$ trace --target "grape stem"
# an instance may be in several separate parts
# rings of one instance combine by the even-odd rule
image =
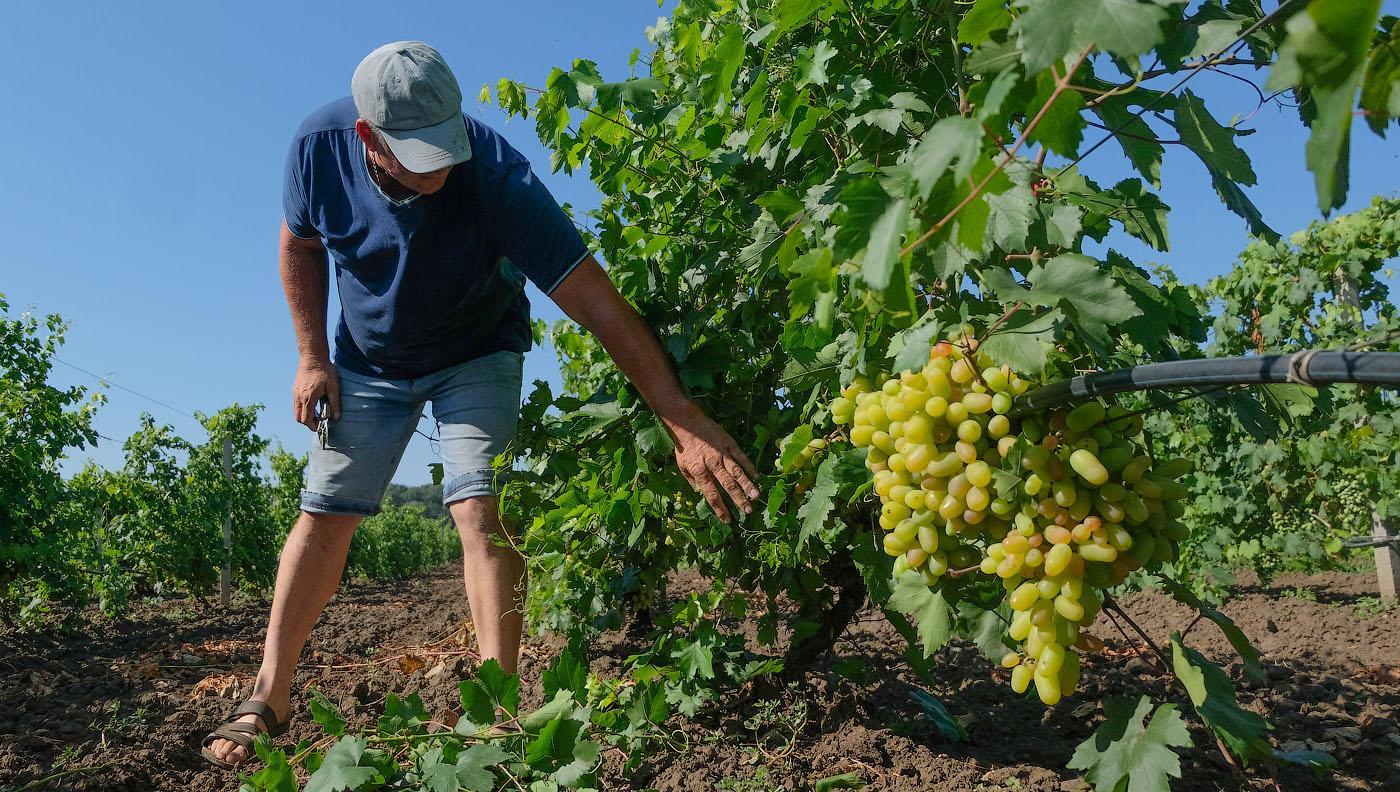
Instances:
[[[1024,306],[1024,301],[1018,301],[986,330],[982,336],[978,341],[979,345],[989,337],[1003,324],[1012,316]]]
[[[1035,116],[1024,126],[1020,135],[1011,148],[993,169],[970,191],[968,195],[944,216],[900,251],[900,257],[907,255],[934,236],[984,191],[990,181],[1010,163],[1062,93],[1069,89],[1072,76],[1083,63],[1093,49],[1092,43],[1083,49],[1062,76],[1057,76],[1051,95]]]
[[[1104,594],[1104,607],[1122,617],[1134,630],[1151,649],[1161,662],[1164,671],[1170,672],[1171,666],[1162,650],[1116,601],[1109,593]]]
[[[1104,593],[1104,608],[1114,614],[1121,616],[1153,651],[1167,673],[1172,673],[1177,682],[1184,688],[1184,683],[1173,674],[1171,665],[1167,660],[1165,654],[1147,634],[1116,601],[1110,594]],[[1234,776],[1238,779],[1243,779],[1244,775],[1241,768],[1218,735],[1214,735],[1214,730],[1212,729],[1216,745],[1224,758]],[[1112,620],[1122,633],[1122,627],[1117,624],[1117,619]]]

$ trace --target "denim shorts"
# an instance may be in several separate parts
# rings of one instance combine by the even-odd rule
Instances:
[[[307,466],[301,498],[301,508],[309,513],[369,515],[378,513],[382,499],[428,402],[438,429],[444,470],[443,504],[497,493],[493,459],[506,449],[515,432],[520,410],[523,354],[503,350],[415,379],[389,379],[358,374],[337,366],[341,385],[341,418],[328,421],[324,443],[318,438]]]

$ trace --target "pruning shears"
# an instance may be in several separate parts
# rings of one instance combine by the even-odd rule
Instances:
[[[317,435],[319,447],[324,450],[328,447],[329,403],[327,397],[323,396],[317,400]]]

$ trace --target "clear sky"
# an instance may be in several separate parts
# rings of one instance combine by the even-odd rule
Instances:
[[[278,278],[275,248],[282,164],[292,132],[308,111],[348,92],[350,73],[363,55],[388,40],[423,39],[441,50],[459,78],[470,111],[497,127],[536,164],[556,198],[586,210],[598,195],[585,178],[548,173],[548,155],[535,139],[532,122],[507,122],[497,110],[475,106],[478,87],[506,76],[540,85],[551,66],[590,57],[610,79],[625,77],[632,48],[648,49],[644,31],[662,13],[651,0],[372,3],[262,2],[237,3],[146,2],[135,4],[9,2],[0,4],[0,105],[6,113],[0,132],[0,285],[14,309],[61,313],[72,325],[61,358],[187,412],[212,412],[232,402],[266,404],[259,430],[299,453],[308,449],[313,436],[290,419],[290,387],[296,364],[294,341]],[[1158,254],[1116,237],[1111,243],[1139,261],[1164,261],[1192,282],[1223,272],[1247,239],[1242,221],[1221,209],[1202,166],[1187,152],[1168,146],[1163,197],[1171,207],[1171,252]],[[1242,139],[1261,181],[1250,193],[1274,228],[1287,234],[1319,216],[1303,158],[1304,135],[1293,110],[1264,107],[1245,124],[1258,132]],[[105,465],[121,464],[120,444],[147,410],[191,440],[202,440],[202,428],[185,416],[109,386],[96,428],[114,441],[74,454],[69,471],[89,457]],[[1358,127],[1353,136],[1350,211],[1400,186],[1400,147]],[[1223,77],[1203,73],[1190,84],[1221,120],[1249,113],[1258,103],[1251,88]],[[422,484],[434,455],[424,439],[415,438],[395,481]],[[1094,178],[1110,183],[1126,175],[1117,148],[1110,143],[1083,165]],[[527,357],[526,378],[559,381],[552,352],[538,348]],[[92,378],[60,365],[54,383],[98,386]],[[552,321],[562,314],[534,291],[535,315]],[[1386,0],[1386,13],[1396,13],[1400,0]]]

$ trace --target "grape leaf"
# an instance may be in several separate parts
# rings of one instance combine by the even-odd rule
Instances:
[[[976,108],[975,118],[981,124],[995,125],[1001,122],[995,120],[1002,114],[1003,106],[1011,95],[1021,87],[1021,76],[1018,69],[1008,69],[989,82],[983,81],[973,88],[973,102]],[[983,85],[987,86],[985,92],[979,92]]]
[[[554,718],[571,712],[574,707],[573,694],[569,691],[559,689],[551,699],[539,708],[522,716],[518,722],[522,729],[529,731],[535,731]]]
[[[1233,129],[1220,125],[1206,109],[1203,101],[1189,90],[1184,90],[1177,101],[1174,121],[1183,145],[1195,153],[1211,172],[1231,181],[1250,186],[1256,184],[1256,176],[1247,155],[1234,141],[1236,133]]]
[[[1161,188],[1160,170],[1164,154],[1164,146],[1158,142],[1153,129],[1139,116],[1129,109],[1128,101],[1123,96],[1109,96],[1094,106],[1093,110],[1107,127],[1116,131],[1114,137],[1135,169],[1154,187]]]
[[[959,42],[975,46],[986,42],[995,31],[1004,29],[1010,25],[1012,18],[1004,0],[978,0],[967,10],[957,27],[957,38]]]
[[[1006,633],[1010,615],[1009,606],[1003,603],[994,610],[982,610],[974,606],[964,606],[964,619],[968,619],[968,612],[972,614],[970,618],[971,629],[963,635],[974,642],[983,656],[995,664],[999,664],[1011,650],[1006,644]]]
[[[797,514],[800,526],[795,548],[799,553],[805,548],[808,538],[819,532],[825,523],[834,505],[834,499],[838,489],[835,472],[840,456],[834,453],[828,453],[819,465],[814,482]]]
[[[1252,645],[1241,629],[1228,616],[1206,605],[1188,588],[1173,580],[1165,579],[1165,583],[1175,599],[1197,610],[1201,615],[1215,623],[1241,658],[1246,671],[1252,679],[1261,684],[1265,682],[1267,678],[1260,664],[1260,654]]]
[[[1233,212],[1246,220],[1250,233],[1272,242],[1277,241],[1281,236],[1264,222],[1262,213],[1246,195],[1239,185],[1220,174],[1212,171],[1211,176],[1212,185],[1224,204]]]
[[[1028,142],[1042,144],[1051,151],[1065,157],[1074,157],[1081,143],[1086,120],[1080,115],[1086,103],[1080,92],[1071,90],[1062,92],[1050,103],[1050,99],[1055,89],[1055,78],[1047,71],[1038,74],[1035,81],[1037,91],[1031,101],[1031,107],[1038,108],[1049,105],[1040,121],[1027,137]]]
[[[313,690],[310,706],[314,721],[321,726],[327,735],[338,736],[344,734],[347,721],[340,713],[335,705],[318,690]]]
[[[967,738],[967,732],[961,723],[951,715],[939,699],[921,689],[913,688],[911,693],[920,706],[925,715],[945,738],[953,742],[959,742]]]
[[[1271,727],[1263,717],[1239,707],[1233,686],[1227,674],[1195,650],[1182,645],[1179,634],[1172,634],[1173,672],[1186,688],[1193,704],[1202,718],[1216,733],[1237,757],[1247,764],[1253,759],[1271,755],[1272,749],[1265,736]]]
[[[1041,0],[1037,2],[1026,2],[1022,4],[1022,11],[1011,25],[1011,29],[1017,36],[1021,59],[1029,72],[1035,73],[1061,61],[1069,50],[1074,33],[1076,0]]]
[[[909,219],[908,199],[901,197],[889,203],[882,214],[871,227],[869,243],[861,267],[862,278],[874,290],[881,291],[889,287],[892,272],[899,259],[900,243]]]
[[[1030,71],[1039,71],[1060,61],[1072,47],[1079,48],[1083,43],[1092,42],[1099,48],[1121,58],[1131,58],[1146,52],[1162,39],[1161,23],[1167,18],[1166,10],[1156,4],[1127,0],[1040,0],[1021,4],[1026,8],[1012,25],[1012,30],[1018,34],[1023,61]]]
[[[572,757],[574,745],[580,733],[581,725],[578,721],[564,717],[558,717],[546,723],[526,746],[525,762],[537,769],[548,770],[563,764],[565,759]]]
[[[992,242],[1004,251],[1017,251],[1025,248],[1028,231],[1037,214],[1035,201],[1028,186],[1017,185],[1002,193],[988,196],[986,201],[990,210],[986,225],[986,232]]]
[[[551,776],[552,780],[565,787],[576,787],[597,766],[601,751],[601,746],[596,742],[585,738],[585,733],[581,731],[575,741],[572,750],[572,759],[568,762],[561,765]]]
[[[931,127],[913,149],[910,156],[910,172],[919,198],[927,197],[939,179],[956,162],[952,177],[959,182],[966,179],[976,163],[981,150],[982,134],[978,121],[958,115],[942,119]]]
[[[921,370],[928,361],[933,339],[937,337],[945,327],[933,311],[928,311],[911,327],[899,333],[890,340],[888,354],[893,359],[891,370],[896,372]]]
[[[298,785],[295,774],[288,762],[287,755],[273,744],[272,740],[264,732],[255,738],[253,749],[257,756],[265,765],[248,779],[259,792],[298,792]]]
[[[1272,90],[1294,87],[1303,89],[1312,108],[1303,115],[1312,131],[1305,149],[1308,168],[1314,175],[1318,205],[1324,214],[1344,204],[1348,186],[1349,136],[1356,94],[1366,66],[1367,52],[1381,7],[1381,0],[1312,0],[1301,12],[1289,17],[1286,23],[1287,36],[1278,52],[1278,59],[1271,71],[1267,85]]]
[[[1388,126],[1400,116],[1400,41],[1396,40],[1400,32],[1400,20],[1390,16],[1391,25],[1388,31],[1377,36],[1379,40],[1369,55],[1362,83],[1360,105],[1366,112],[1366,122],[1374,133],[1383,137]]]
[[[305,787],[305,792],[343,792],[357,789],[379,773],[375,767],[359,767],[359,762],[365,751],[366,742],[363,736],[346,736],[341,738],[325,755],[321,765],[309,778]]]
[[[674,452],[674,444],[669,434],[654,414],[648,412],[639,416],[635,425],[639,425],[635,432],[636,444],[638,452],[648,457],[657,458],[665,458]]]
[[[1167,17],[1167,11],[1156,3],[1133,0],[1079,0],[1073,8],[1076,30],[1082,39],[1093,41],[1100,48],[1120,58],[1129,59],[1148,51],[1163,38],[1161,24]]]
[[[428,720],[430,716],[417,692],[402,698],[390,692],[387,697],[384,709],[378,722],[378,728],[381,734],[388,735],[403,733],[414,730]]]
[[[1077,241],[1082,228],[1082,210],[1075,206],[1061,203],[1047,204],[1036,203],[1036,208],[1046,242],[1052,246],[1068,249],[1072,249]]]
[[[693,679],[698,676],[704,679],[710,679],[714,678],[713,663],[713,655],[711,649],[698,641],[690,641],[682,640],[680,646],[672,652],[672,656],[677,662],[677,668],[681,670],[687,679]]]
[[[1072,321],[1089,335],[1103,341],[1107,340],[1107,326],[1136,316],[1141,312],[1125,290],[1100,268],[1098,262],[1081,254],[1067,253],[1056,257],[1030,273],[1031,287],[1024,299],[1030,304],[1051,307],[1059,306],[1069,309]]]
[[[825,85],[829,79],[826,69],[826,65],[836,54],[835,48],[828,42],[824,40],[819,42],[814,46],[804,51],[797,61],[797,79],[795,87],[799,89],[808,85]]]
[[[970,74],[982,76],[998,74],[1015,67],[1022,57],[1021,51],[1013,40],[999,41],[992,40],[975,48],[965,63],[965,69]]]
[[[712,106],[723,99],[728,97],[735,77],[744,59],[746,43],[742,26],[736,24],[727,26],[714,48],[709,69],[710,79],[704,83],[703,94],[705,103]]]
[[[477,670],[475,676],[494,704],[510,715],[515,715],[518,710],[520,681],[518,675],[506,674],[496,659],[486,659]]]
[[[1112,189],[1099,194],[1099,198],[1104,201],[1111,201],[1115,204],[1108,212],[1108,216],[1119,221],[1127,233],[1145,242],[1157,250],[1166,251],[1170,248],[1167,226],[1168,208],[1157,195],[1144,189],[1142,182],[1136,179],[1126,179],[1114,185]]]
[[[792,471],[798,457],[812,439],[813,433],[811,424],[805,423],[796,427],[790,435],[781,442],[782,451],[779,458],[779,469],[785,473]]]
[[[780,187],[756,198],[755,203],[763,208],[767,209],[777,222],[787,222],[803,210],[803,204],[801,198],[789,187]]]
[[[781,34],[793,29],[830,4],[831,0],[781,0],[776,9],[777,32]]]
[[[1337,763],[1335,757],[1325,751],[1302,749],[1287,751],[1274,749],[1270,755],[1273,759],[1310,768],[1320,775],[1334,768]]]
[[[490,792],[496,788],[496,776],[489,768],[510,760],[512,755],[494,742],[475,744],[459,754],[455,765],[457,781],[469,792]]]
[[[838,199],[842,207],[836,218],[837,227],[834,240],[833,254],[841,261],[852,258],[869,243],[871,228],[884,213],[891,202],[891,197],[875,178],[863,177],[852,180],[841,189]]]
[[[984,340],[982,346],[993,359],[1000,361],[1020,373],[1038,376],[1043,372],[1047,362],[1047,348],[1053,344],[1056,324],[1063,316],[1058,309],[1054,309],[1035,315],[1029,310],[1024,309],[1015,314]]]
[[[417,774],[425,792],[458,792],[461,787],[459,780],[457,766],[443,762],[443,748],[437,745],[416,758]]]
[[[1079,744],[1067,767],[1087,771],[1085,777],[1097,792],[1169,792],[1169,778],[1181,778],[1180,760],[1171,748],[1192,746],[1189,733],[1174,705],[1164,703],[1152,713],[1152,701],[1146,696],[1142,696],[1135,702],[1130,698],[1116,697],[1104,701],[1105,720],[1091,737]]]
[[[581,695],[587,682],[588,668],[584,647],[580,640],[574,639],[550,664],[542,673],[542,684],[545,696],[552,696],[561,691],[566,691],[576,695]]]
[[[463,713],[454,730],[460,733],[473,733],[483,726],[491,724],[495,721],[494,707],[490,697],[476,680],[466,679],[459,684],[460,697]]]
[[[951,636],[950,609],[941,592],[936,593],[929,588],[921,574],[913,571],[906,571],[895,579],[888,605],[888,609],[911,615],[915,622],[918,636],[923,648],[923,657],[927,658],[935,651],[945,645]]]

